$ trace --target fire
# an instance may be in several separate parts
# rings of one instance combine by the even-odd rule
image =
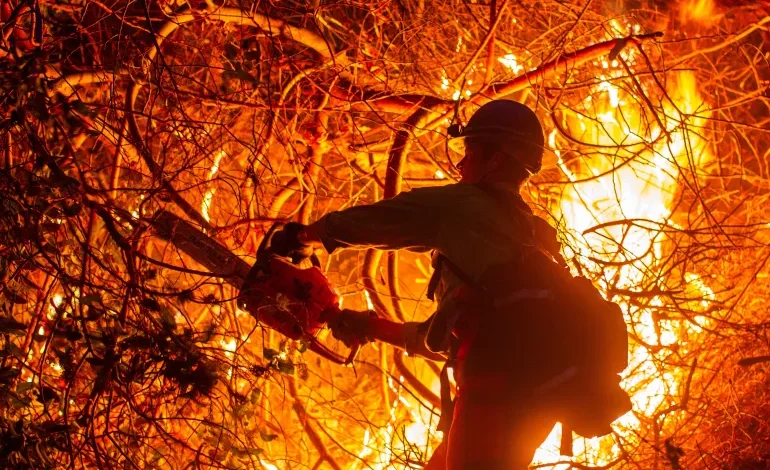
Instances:
[[[365,297],[366,305],[368,310],[374,310],[374,306],[369,293],[366,289],[363,292]]]
[[[708,114],[693,74],[689,72],[678,72],[665,90],[670,100],[662,95],[657,98],[656,119],[648,105],[628,91],[634,88],[618,86],[620,80],[627,85],[626,72],[614,62],[605,66],[599,84],[577,110],[562,112],[560,126],[585,142],[611,148],[610,155],[597,152],[565,163],[566,145],[559,141],[555,129],[549,136],[548,142],[556,157],[556,163],[569,182],[554,212],[564,223],[570,248],[564,248],[567,258],[575,256],[592,272],[599,275],[602,289],[612,283],[619,289],[637,290],[655,280],[657,262],[666,254],[666,244],[658,229],[663,225],[677,226],[671,219],[673,204],[681,178],[680,168],[698,168],[711,158],[704,141],[694,129],[701,129]],[[683,377],[661,368],[654,360],[649,348],[632,343],[628,368],[622,384],[632,397],[633,411],[615,422],[615,429],[628,443],[637,439],[631,431],[639,424],[634,413],[651,416],[663,406],[672,404]],[[632,333],[650,345],[670,345],[698,332],[698,326],[672,321],[660,321],[656,328],[652,309],[635,309],[618,297]],[[611,436],[600,439],[577,439],[573,450],[579,461],[594,465],[608,464],[621,450]],[[534,457],[537,464],[571,460],[558,454],[562,428],[558,425]],[[684,279],[703,296],[704,309],[714,294],[701,279],[688,272]],[[611,269],[592,260],[624,262]],[[622,58],[633,68],[634,57],[630,52]],[[651,307],[663,305],[660,298],[652,298]],[[555,465],[549,468],[567,468],[567,465]]]
[[[260,463],[265,470],[278,470],[278,467],[272,464],[267,462],[264,460],[260,459]]]
[[[409,464],[405,465],[402,461],[406,459],[414,462],[427,460],[432,454],[435,447],[441,441],[442,433],[436,430],[438,420],[431,411],[418,403],[411,395],[404,393],[403,382],[404,378],[400,377],[398,383],[391,378],[387,380],[388,389],[392,393],[393,400],[390,406],[390,414],[388,422],[385,426],[372,430],[366,428],[363,435],[362,446],[358,454],[359,464],[354,468],[376,469],[380,470],[391,469],[404,469],[415,468]],[[438,377],[431,386],[434,392],[439,390]],[[379,451],[373,456],[375,449]]]
[[[690,22],[708,26],[714,24],[720,20],[722,15],[716,13],[716,5],[714,0],[683,0],[679,6],[679,21],[684,24]]]
[[[501,64],[511,70],[515,74],[521,73],[525,68],[519,64],[517,57],[514,54],[510,53],[504,56],[497,59]]]

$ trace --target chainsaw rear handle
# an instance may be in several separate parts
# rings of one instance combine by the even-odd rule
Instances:
[[[344,359],[337,353],[328,348],[322,343],[313,338],[313,340],[309,343],[308,348],[312,350],[312,351],[328,360],[337,364],[350,367],[352,365],[360,350],[362,345],[360,341],[356,340],[350,347],[350,351],[347,357]]]

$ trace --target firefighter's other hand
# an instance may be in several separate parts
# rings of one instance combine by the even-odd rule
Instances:
[[[373,319],[376,318],[376,313],[372,311],[358,311],[345,309],[340,312],[340,314],[330,321],[328,325],[332,331],[333,337],[343,342],[346,346],[351,347],[357,344],[364,344],[370,341],[373,334]]]
[[[271,247],[272,251],[279,255],[290,257],[296,261],[308,258],[313,254],[313,246],[300,240],[300,233],[307,227],[301,223],[290,222],[285,225],[281,230],[273,234],[271,241]]]

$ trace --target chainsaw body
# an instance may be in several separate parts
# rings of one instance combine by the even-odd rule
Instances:
[[[294,340],[307,340],[308,336],[315,337],[331,318],[339,314],[339,298],[321,270],[315,266],[302,269],[284,257],[270,253],[260,254],[248,280],[248,290],[242,291],[241,300],[245,309],[267,326]]]
[[[278,225],[274,226],[266,236],[258,251],[256,264],[252,267],[191,224],[170,213],[162,211],[153,223],[158,235],[167,240],[211,271],[214,276],[220,277],[240,290],[244,287],[239,298],[239,306],[245,309],[261,323],[291,339],[304,341],[310,350],[333,362],[344,365],[350,365],[360,349],[360,344],[353,344],[348,355],[344,356],[330,349],[318,340],[318,335],[330,321],[340,314],[340,299],[315,259],[312,267],[302,268],[286,257],[271,251],[270,240]]]

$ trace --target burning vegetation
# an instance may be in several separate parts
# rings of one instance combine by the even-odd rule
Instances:
[[[0,189],[0,334],[0,460],[16,468],[285,468],[340,469],[421,468],[438,444],[439,366],[380,344],[365,346],[352,369],[335,365],[258,323],[236,305],[237,290],[158,236],[152,224],[161,209],[183,217],[250,263],[265,232],[278,220],[309,222],[330,211],[387,198],[412,188],[454,182],[458,175],[445,141],[447,128],[493,98],[515,99],[535,109],[548,131],[545,169],[527,184],[523,197],[558,229],[570,268],[592,279],[626,313],[631,359],[622,381],[635,407],[614,424],[615,433],[598,440],[575,437],[571,454],[562,448],[559,424],[533,458],[537,468],[766,468],[770,461],[767,327],[770,220],[765,209],[770,189],[768,2],[528,2],[492,1],[304,2],[70,2],[0,0]],[[403,321],[426,319],[433,307],[424,297],[431,264],[427,254],[340,251],[322,261],[346,308],[374,308],[383,316]],[[321,331],[320,340],[344,354],[343,346]]]

